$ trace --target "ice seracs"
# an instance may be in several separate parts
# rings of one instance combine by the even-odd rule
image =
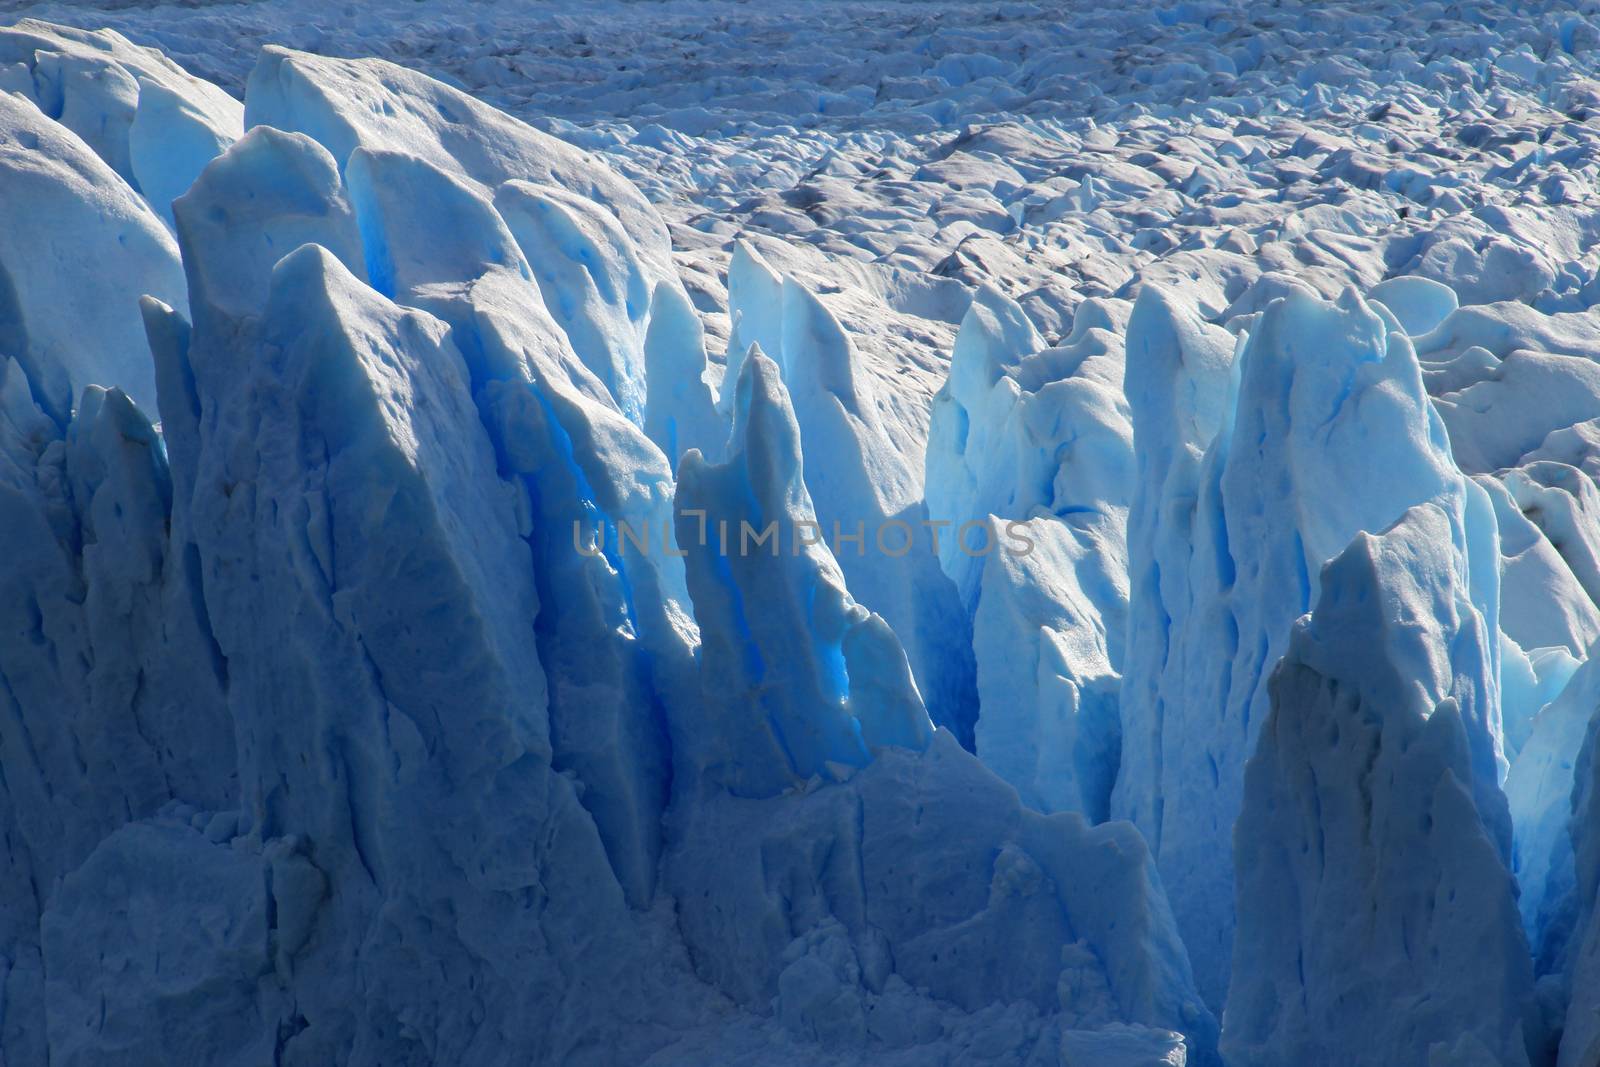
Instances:
[[[570,1063],[1198,1065],[1232,1061],[1584,1065],[1595,1043],[1593,647],[1600,634],[1600,433],[1596,429],[1595,35],[1579,11],[1374,3],[1352,18],[1257,6],[1249,16],[1192,3],[1157,13],[861,4],[812,11],[591,4],[580,21],[414,0],[335,6],[264,0],[228,7],[54,8],[124,35],[28,23],[0,32],[0,930],[0,1058],[9,1063]],[[219,76],[242,103],[133,41]]]
[[[976,753],[984,763],[1016,788],[1026,804],[1039,811],[1075,811],[1096,822],[1106,820],[1120,759],[1121,729],[1117,700],[1121,678],[1115,666],[1122,642],[1120,603],[1115,601],[1104,614],[1079,572],[1094,572],[1091,554],[1066,525],[1050,517],[1021,522],[993,523],[986,536],[998,547],[985,558],[980,597],[974,616],[974,647],[981,712],[975,732]]]
[[[699,656],[701,708],[689,736],[691,766],[737,796],[771,796],[819,774],[834,774],[865,764],[884,745],[925,748],[933,730],[900,645],[886,624],[854,602],[817,522],[804,478],[799,429],[776,365],[753,346],[733,395],[733,435],[726,464],[712,467],[691,451],[681,465],[675,511],[677,542],[687,554],[689,586],[704,641]]]
[[[1140,826],[1159,858],[1165,790],[1159,783],[1169,742],[1167,701],[1181,699],[1163,692],[1166,663],[1182,660],[1187,633],[1176,624],[1190,612],[1194,596],[1189,573],[1202,538],[1216,535],[1210,517],[1199,512],[1204,453],[1228,420],[1234,341],[1225,331],[1206,325],[1192,309],[1175,304],[1154,285],[1143,290],[1128,326],[1127,359],[1128,399],[1136,441],[1137,477],[1130,506],[1128,544],[1130,604],[1121,696],[1122,739],[1119,771],[1112,800],[1113,813]]]
[[[159,436],[148,418],[121,391],[87,387],[65,431],[36,404],[20,364],[9,359],[0,369],[0,538],[6,552],[0,583],[5,592],[0,663],[0,745],[9,757],[4,779],[5,847],[0,853],[0,952],[6,959],[0,1053],[10,1060],[43,1062],[52,1053],[47,1024],[60,1010],[45,978],[63,981],[71,968],[50,965],[43,922],[55,885],[86,862],[104,837],[176,800],[204,806],[228,805],[236,791],[233,727],[225,702],[227,667],[210,644],[203,595],[194,558],[167,540],[173,485]]]
[[[1127,609],[1126,514],[1134,464],[1132,433],[1121,391],[1124,367],[1120,339],[1107,328],[1112,320],[1094,300],[1080,305],[1069,337],[1059,347],[1046,346],[1019,305],[987,287],[975,296],[955,341],[949,377],[932,404],[924,490],[930,521],[944,524],[938,558],[972,616],[979,699],[974,751],[1042,811],[1073,810],[1104,820],[1117,770],[1120,726],[1116,705]]]
[[[1349,292],[1335,305],[1298,292],[1273,301],[1246,328],[1230,389],[1225,338],[1167,309],[1157,296],[1142,297],[1129,328],[1129,381],[1140,370],[1140,392],[1132,395],[1135,441],[1148,450],[1130,520],[1130,561],[1136,598],[1124,676],[1138,680],[1123,691],[1123,760],[1111,812],[1133,818],[1152,840],[1204,990],[1217,997],[1225,991],[1234,895],[1227,870],[1211,861],[1215,850],[1228,848],[1239,806],[1242,770],[1268,712],[1267,677],[1287,646],[1293,621],[1316,605],[1315,573],[1361,530],[1384,530],[1416,503],[1438,499],[1451,517],[1452,537],[1469,564],[1471,594],[1493,632],[1498,625],[1499,565],[1492,508],[1482,490],[1456,470],[1442,424],[1429,403],[1415,354],[1390,315]],[[1473,753],[1490,782],[1500,750],[1499,643],[1490,641],[1489,698],[1463,713],[1480,716],[1485,743]],[[1186,420],[1157,405],[1163,398],[1194,413]],[[1497,834],[1506,833],[1502,801]]]
[[[1459,306],[1457,295],[1449,286],[1429,278],[1417,276],[1402,276],[1388,279],[1372,287],[1366,294],[1368,300],[1381,303],[1392,312],[1405,332],[1413,337],[1427,333],[1436,327]]]
[[[83,386],[112,382],[146,410],[154,409],[155,389],[137,309],[138,297],[148,293],[181,306],[185,298],[177,245],[151,207],[72,131],[48,118],[32,103],[16,94],[0,91],[0,195],[10,207],[0,240],[0,328],[7,356],[20,364],[42,409],[64,425]],[[85,263],[98,265],[86,284]]]
[[[175,1053],[225,1062],[592,1062],[831,1055],[918,1064],[997,1046],[1014,1059],[1066,1049],[1214,1062],[1216,1024],[1197,993],[1149,854],[1133,829],[1038,813],[932,721],[897,630],[858,602],[811,505],[805,424],[824,459],[857,455],[836,507],[867,499],[884,423],[860,414],[881,398],[851,382],[851,338],[818,298],[797,286],[779,321],[784,369],[754,349],[740,367],[729,428],[711,406],[699,318],[648,225],[633,226],[625,196],[602,204],[603,171],[581,194],[534,170],[515,182],[487,182],[477,130],[451,151],[348,131],[316,108],[318,79],[382,85],[382,65],[271,58],[264,65],[296,86],[301,132],[255,122],[174,199],[167,265],[183,275],[131,302],[159,402],[160,431],[123,392],[88,384],[48,414],[21,360],[0,372],[15,634],[2,648],[5,751],[36,754],[8,773],[5,937],[6,1056],[156,1064]],[[778,521],[781,552],[723,555],[720,527]],[[921,661],[938,678],[936,613],[889,597],[920,621]],[[447,91],[383,85],[414,114]],[[789,871],[788,903],[753,887],[771,870]],[[955,591],[931,552],[920,563],[956,607]],[[688,450],[679,472],[652,434],[663,432]],[[917,466],[906,468],[903,508],[920,507]],[[682,378],[662,383],[610,373],[623,365]],[[861,580],[887,597],[894,572],[867,570]],[[860,417],[828,421],[845,400]],[[567,214],[530,223],[550,203]]]
[[[400,153],[437,168],[501,205],[528,257],[540,261],[539,274],[555,303],[554,314],[626,416],[637,424],[657,426],[661,446],[677,447],[676,435],[709,447],[706,407],[696,388],[705,363],[698,332],[684,321],[682,292],[663,222],[638,191],[591,156],[435,80],[384,62],[331,59],[269,47],[251,76],[245,112],[246,127],[265,125],[310,135],[326,147],[343,169],[357,148]],[[692,372],[693,385],[657,393],[663,408],[652,420],[645,411],[645,349],[674,369]],[[651,331],[651,309],[659,298],[667,324]]]
[[[187,189],[207,163],[242,134],[242,110],[240,103],[213,84],[191,75],[158,50],[136,46],[111,30],[88,32],[27,19],[0,31],[0,90],[19,93],[84,141],[159,216],[171,223],[171,201]]]
[[[855,599],[890,623],[905,649],[919,690],[934,722],[951,729],[968,745],[976,712],[969,622],[952,583],[940,569],[933,548],[940,534],[922,501],[921,441],[908,439],[901,426],[903,397],[863,363],[858,340],[819,296],[791,274],[779,274],[753,249],[743,248],[729,271],[729,303],[733,321],[732,344],[758,345],[780,369],[808,459],[804,486]],[[729,358],[727,375],[738,376],[749,350]],[[730,392],[725,376],[721,405],[732,412],[738,378]]]
[[[1287,653],[1268,681],[1270,709],[1246,769],[1241,812],[1234,831],[1239,924],[1225,1022],[1224,1055],[1239,1067],[1336,1060],[1353,1064],[1528,1063],[1547,1056],[1528,952],[1516,906],[1516,887],[1503,853],[1503,809],[1493,758],[1494,634],[1471,598],[1469,565],[1449,516],[1429,502],[1415,507],[1381,535],[1362,533],[1321,572],[1321,591],[1309,616],[1295,625]]]

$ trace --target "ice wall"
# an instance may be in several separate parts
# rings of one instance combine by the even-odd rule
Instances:
[[[1491,631],[1471,596],[1470,564],[1451,518],[1432,503],[1416,506],[1380,535],[1363,533],[1322,570],[1316,608],[1294,627],[1288,651],[1268,682],[1269,712],[1245,772],[1242,808],[1235,829],[1238,921],[1223,1051],[1231,1065],[1340,1061],[1353,1064],[1524,1063],[1545,1058],[1543,1023],[1533,993],[1533,971],[1516,906],[1517,888],[1503,856],[1504,801],[1497,789],[1493,734],[1484,709],[1495,700]]]
[[[218,139],[197,178],[170,199],[170,232],[123,175],[26,99],[0,97],[26,131],[76,167],[37,186],[44,199],[124,209],[158,251],[119,272],[64,272],[59,285],[105,315],[107,341],[66,353],[31,341],[0,367],[7,640],[0,642],[0,756],[7,895],[0,921],[0,1048],[8,1062],[283,1064],[809,1062],[824,1054],[895,1063],[958,1062],[985,1048],[1017,1061],[1070,1054],[1215,1062],[1216,1022],[1197,993],[1151,856],[1132,827],[1040,814],[929,719],[913,660],[886,619],[864,607],[825,540],[794,546],[818,522],[803,444],[847,427],[870,458],[871,419],[828,423],[830,402],[848,397],[849,340],[823,306],[801,294],[782,317],[783,368],[755,351],[741,365],[726,423],[712,406],[701,331],[649,205],[601,165],[442,86],[386,65],[269,51],[252,83],[246,132]],[[723,553],[720,527],[777,521],[781,552]],[[117,380],[154,393],[159,429]],[[926,667],[942,631],[913,629]]]
[[[825,303],[796,279],[776,272],[749,246],[736,246],[729,274],[729,307],[734,326],[721,403],[728,410],[749,345],[759,345],[782,372],[810,462],[805,481],[821,527],[856,598],[891,624],[906,649],[916,681],[935,723],[953,730],[968,747],[976,714],[970,627],[953,584],[939,568],[933,549],[940,532],[922,500],[922,471],[908,459],[892,428],[890,398],[880,384],[860,371],[856,342]]]
[[[1123,758],[1111,813],[1133,819],[1151,840],[1207,997],[1221,998],[1227,987],[1235,896],[1229,870],[1214,857],[1229,848],[1241,802],[1242,773],[1268,711],[1267,677],[1287,648],[1293,621],[1316,606],[1315,574],[1360,531],[1384,530],[1416,503],[1436,500],[1451,518],[1452,535],[1469,564],[1472,597],[1493,634],[1498,626],[1499,562],[1492,507],[1481,489],[1457,472],[1443,426],[1428,401],[1414,350],[1385,310],[1349,292],[1335,305],[1300,292],[1273,301],[1247,326],[1234,370],[1229,371],[1228,338],[1147,287],[1129,324],[1129,378],[1135,442],[1144,459],[1128,525],[1134,603],[1124,675],[1136,681],[1123,689]],[[1467,711],[1482,723],[1473,755],[1487,783],[1501,764],[1498,639],[1490,642],[1486,699]],[[1503,852],[1510,844],[1502,800],[1494,834]]]

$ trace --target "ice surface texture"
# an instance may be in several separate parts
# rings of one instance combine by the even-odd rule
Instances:
[[[815,521],[796,407],[777,365],[753,349],[731,394],[731,426],[717,416],[700,327],[652,208],[602,164],[427,78],[377,62],[329,61],[267,51],[245,107],[249,131],[223,147],[171,207],[171,232],[86,142],[15,96],[16,126],[60,140],[18,156],[36,167],[63,154],[77,169],[33,179],[66,204],[119,195],[161,256],[65,280],[147,341],[81,331],[83,363],[31,343],[5,364],[9,637],[4,644],[7,772],[4,1053],[20,1062],[415,1063],[625,1062],[646,1059],[807,1060],[806,1047],[954,1062],[976,1041],[1029,1056],[1109,1027],[1108,1046],[1214,1055],[1217,1025],[1198,997],[1148,853],[1134,830],[1034,812],[929,718],[906,651],[885,618],[857,605],[827,545],[733,558],[689,537],[695,521]],[[800,384],[807,359],[850,373],[846,333],[793,281],[777,347]],[[878,490],[869,451],[884,435],[866,420],[854,445],[856,494]],[[118,379],[156,391],[161,430],[117,387]],[[827,376],[796,391],[815,411],[849,387]],[[912,476],[879,514],[920,501]],[[651,540],[648,551],[614,540],[622,524]],[[659,445],[687,448],[677,472]],[[689,381],[655,389],[648,371]]]
[[[1353,12],[1199,4],[1103,13],[1021,5],[819,5],[794,25],[749,5],[595,5],[580,19],[428,4],[65,11],[130,35],[26,23],[0,33],[0,998],[0,1064],[894,1064],[1587,1066],[1600,1042],[1595,640],[1600,639],[1600,339],[1593,178],[1600,34],[1570,6],[1396,6]]]

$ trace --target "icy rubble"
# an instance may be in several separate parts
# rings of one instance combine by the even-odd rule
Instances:
[[[1594,198],[1595,35],[1586,14],[1552,4],[1071,12],[1035,5],[821,5],[808,35],[746,5],[599,5],[537,25],[487,6],[470,26],[437,2],[316,7],[273,0],[184,12],[37,8],[120,28],[243,94],[244,104],[120,36],[30,24],[0,32],[0,197],[9,227],[0,242],[1,645],[0,1057],[10,1062],[461,1062],[1209,1064],[1303,1062],[1585,1064],[1597,1038],[1592,644],[1600,634],[1600,516]],[[719,534],[775,521],[780,551],[723,552]],[[1027,537],[1029,554],[962,552],[968,538]],[[911,529],[904,557],[877,543],[888,522]]]

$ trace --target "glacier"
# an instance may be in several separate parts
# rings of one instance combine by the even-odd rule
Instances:
[[[511,4],[11,0],[0,55],[0,1065],[1060,1065],[1064,1067],[1588,1067],[1600,1049],[1600,260],[1593,188],[1600,159],[1600,9],[1589,3],[1162,4],[1141,10],[1040,3],[830,2],[799,10],[724,0]]]

